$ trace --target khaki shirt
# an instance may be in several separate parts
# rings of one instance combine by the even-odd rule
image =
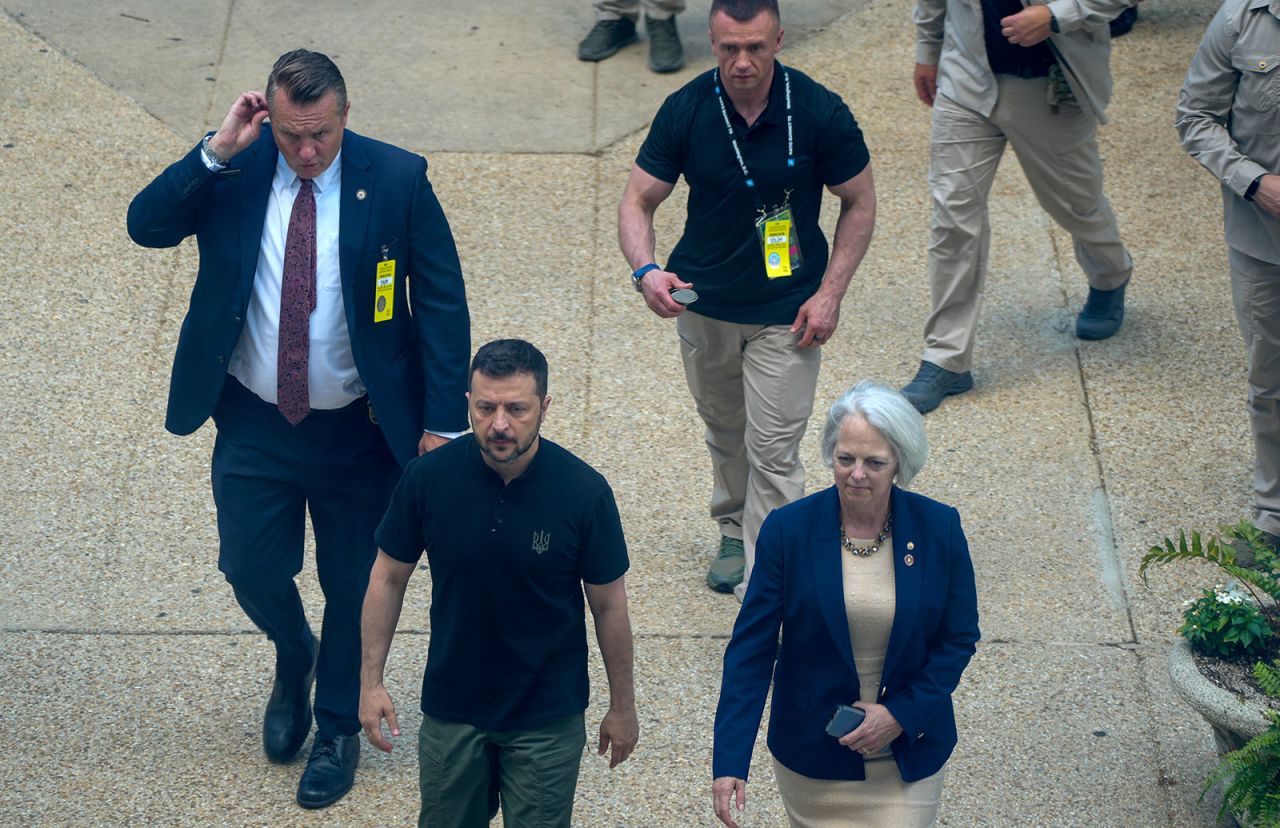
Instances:
[[[938,90],[963,106],[989,117],[996,103],[997,85],[986,56],[981,0],[917,0],[914,15],[917,32],[916,63],[938,66]],[[1046,4],[1058,21],[1060,32],[1050,35],[1049,42],[1079,102],[1102,123],[1106,123],[1105,111],[1110,98],[1112,82],[1109,66],[1110,46],[1109,22],[1132,4],[1132,0],[1052,0]],[[1024,0],[1024,5],[1043,4],[1043,0]]]
[[[1280,173],[1280,0],[1226,0],[1213,18],[1192,61],[1179,96],[1175,123],[1183,148],[1222,182],[1227,245],[1243,253],[1266,262],[1280,263],[1280,221],[1242,197],[1254,179],[1265,173]]]

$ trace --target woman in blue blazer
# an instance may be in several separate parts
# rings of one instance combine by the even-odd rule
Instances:
[[[742,810],[750,760],[771,678],[774,690],[767,742],[783,801],[793,826],[931,825],[936,818],[944,765],[956,744],[957,734],[951,696],[979,640],[976,589],[968,548],[956,509],[903,490],[926,461],[927,445],[920,415],[895,389],[862,381],[833,404],[822,435],[822,457],[834,472],[834,486],[774,511],[763,524],[756,547],[756,565],[726,653],[715,726],[713,788],[716,816],[734,828],[731,804]],[[851,705],[866,718],[840,738],[827,734],[828,725],[839,705]]]

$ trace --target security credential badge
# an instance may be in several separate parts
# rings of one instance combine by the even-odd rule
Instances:
[[[756,222],[757,232],[762,245],[766,276],[771,279],[781,278],[791,276],[802,264],[798,239],[789,204],[785,204],[759,217]]]
[[[717,69],[712,72],[720,110],[732,150],[742,172],[745,185],[756,197],[756,205],[759,215],[755,223],[761,246],[767,279],[788,278],[803,265],[798,237],[789,200],[791,191],[788,187],[782,204],[768,210],[755,189],[756,183],[745,160],[729,115]],[[787,148],[786,167],[787,178],[791,177],[795,164],[792,106],[789,72],[782,66],[785,93],[786,143]]]
[[[377,263],[375,288],[374,317],[373,321],[376,323],[392,320],[394,305],[394,289],[396,260],[387,258],[387,248],[383,247],[383,259]]]

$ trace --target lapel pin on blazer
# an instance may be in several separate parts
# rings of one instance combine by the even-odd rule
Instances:
[[[904,556],[904,564],[909,567],[914,564],[914,556],[909,553]],[[906,545],[908,550],[914,550],[914,542],[909,541]]]
[[[357,200],[363,201],[367,196],[367,191],[362,188],[356,191],[356,196]]]

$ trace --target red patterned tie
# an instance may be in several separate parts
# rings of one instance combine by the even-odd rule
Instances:
[[[278,339],[277,390],[279,411],[293,425],[297,425],[310,411],[308,382],[309,336],[310,315],[316,309],[316,209],[311,180],[303,180],[294,202],[288,227],[283,267]]]

